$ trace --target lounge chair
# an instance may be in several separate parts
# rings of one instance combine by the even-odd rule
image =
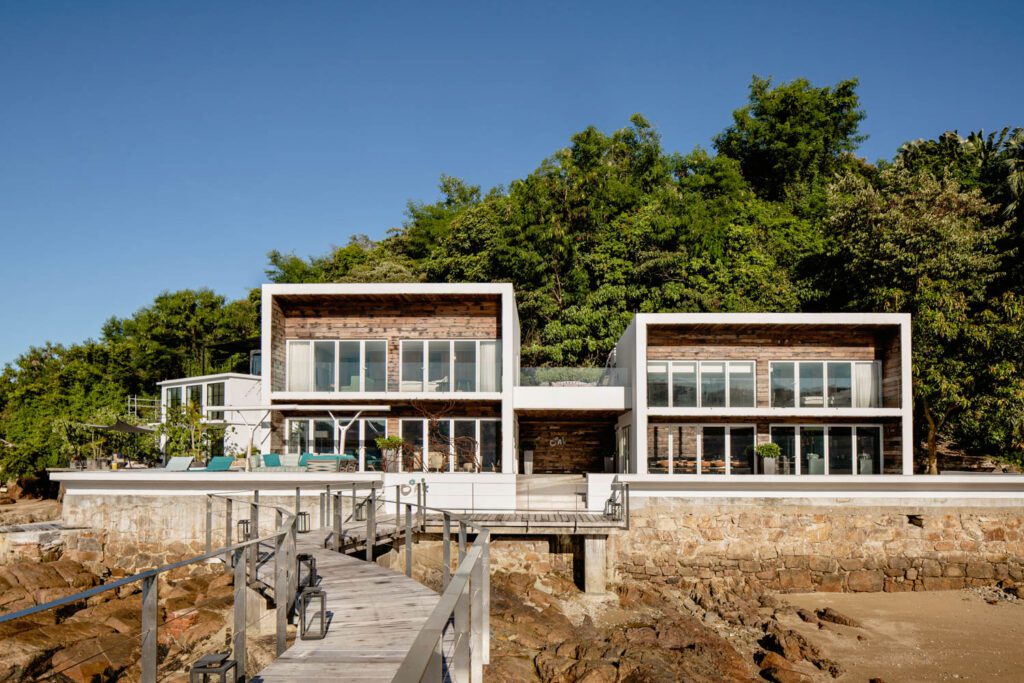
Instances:
[[[190,456],[174,456],[169,459],[163,468],[165,471],[178,472],[187,471],[190,467],[194,460],[194,458]]]
[[[280,468],[282,464],[280,455],[275,453],[261,454],[262,468]]]
[[[307,472],[336,472],[340,471],[342,456],[334,455],[309,455],[306,459],[305,467]]]
[[[191,471],[224,472],[230,471],[235,460],[232,456],[217,456],[210,458],[205,468],[193,468]]]

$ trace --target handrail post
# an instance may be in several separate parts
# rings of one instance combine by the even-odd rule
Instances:
[[[156,683],[157,678],[158,608],[158,574],[154,573],[142,579],[141,634],[141,652],[140,659],[142,683]]]
[[[425,480],[422,484],[422,500],[419,512],[420,512],[420,525],[421,531],[425,531],[427,496],[427,486]]]
[[[326,515],[321,517],[321,528],[327,529],[331,519],[332,497],[331,485],[327,484],[325,488],[325,499],[326,509],[322,511],[322,515]]]
[[[287,613],[293,615],[298,591],[297,538],[298,519],[296,515],[292,520],[291,524],[286,533],[287,548],[286,557],[286,577],[288,578],[287,597]]]
[[[465,681],[469,679],[470,668],[469,637],[470,616],[469,593],[470,587],[467,581],[461,592],[455,606],[454,615],[455,643],[452,666],[453,672],[450,680],[457,681]]]
[[[443,512],[443,566],[442,577],[443,587],[442,592],[446,591],[450,582],[451,576],[451,518],[449,513]]]
[[[412,572],[412,504],[406,504],[405,527],[405,534],[406,556],[405,560],[406,570],[406,575],[411,578]]]
[[[277,512],[277,519],[278,533],[275,539],[274,568],[274,595],[276,614],[276,654],[279,658],[286,650],[286,637],[288,606],[287,585],[287,572],[286,543],[287,531],[282,529],[283,514],[279,508]]]
[[[481,555],[482,573],[481,581],[482,603],[481,615],[482,623],[482,639],[481,648],[483,665],[490,664],[490,659],[489,655],[490,645],[490,561],[489,556],[490,534],[488,529],[481,529],[485,539],[481,547],[482,551]]]
[[[232,540],[233,526],[233,507],[231,498],[227,497],[225,501],[226,513],[225,518],[226,522],[225,535],[225,547],[229,547],[233,544]],[[231,559],[231,553],[227,552],[224,559],[225,563],[229,563]]]
[[[376,541],[376,487],[373,486],[369,498],[369,508],[367,512],[366,546],[365,553],[366,561],[372,561],[374,548]]]
[[[254,490],[253,495],[253,499],[250,505],[250,536],[254,539],[260,538],[259,523],[259,490]],[[249,559],[249,581],[254,582],[257,580],[257,575],[259,556],[259,543],[255,543],[250,546]]]
[[[466,554],[467,530],[466,522],[460,519],[459,524],[458,540],[459,546],[458,556],[459,560],[459,566],[461,567]]]
[[[296,518],[299,514],[301,505],[300,496],[301,487],[295,487],[295,512]]]
[[[326,528],[326,515],[327,501],[326,494],[322,492],[318,494],[319,500],[319,517],[318,522],[319,526],[318,528],[322,529]]]
[[[626,528],[628,531],[630,528],[630,504],[629,483],[625,481],[623,485],[624,505],[623,507],[625,516]]]
[[[233,652],[236,663],[238,680],[246,680],[245,662],[246,658],[246,600],[245,563],[245,548],[235,549],[233,558],[234,574],[233,597],[234,603]]]
[[[343,538],[343,507],[342,503],[343,499],[343,494],[339,492],[335,494],[336,498],[334,502],[334,517],[333,521],[334,535],[334,548],[335,552],[340,552],[342,548]]]
[[[395,516],[396,532],[401,516],[401,485],[396,483],[395,488],[396,492],[395,497]]]
[[[482,576],[482,558],[478,558],[477,562],[473,565],[470,575],[470,660],[471,667],[470,674],[470,683],[482,683],[483,679],[482,637],[483,622],[482,613],[483,607]]]
[[[206,528],[205,533],[206,553],[212,552],[212,537],[213,531],[212,527],[213,503],[213,498],[211,494],[206,494]]]

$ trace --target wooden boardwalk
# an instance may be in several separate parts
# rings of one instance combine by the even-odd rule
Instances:
[[[325,532],[321,530],[298,535],[296,552],[312,554],[316,559],[320,586],[326,590],[328,621],[327,636],[321,640],[297,640],[283,655],[249,680],[258,683],[307,682],[344,680],[356,683],[366,681],[391,681],[421,628],[441,597],[435,592],[401,573],[323,548]]]

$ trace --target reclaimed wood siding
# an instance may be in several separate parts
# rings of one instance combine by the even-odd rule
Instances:
[[[755,378],[757,407],[769,407],[770,382],[769,365],[771,361],[830,360],[882,360],[883,388],[889,372],[896,371],[898,384],[898,369],[886,363],[886,357],[891,354],[891,344],[887,338],[880,343],[877,333],[862,330],[804,331],[798,329],[756,332],[730,333],[695,332],[669,326],[651,326],[648,331],[647,360],[756,360]],[[895,347],[898,358],[898,340]]]
[[[616,443],[614,421],[586,421],[580,420],[562,421],[519,419],[519,436],[520,450],[534,450],[534,474],[572,474],[604,472],[604,457],[614,455]]]
[[[271,304],[271,359],[271,390],[276,391],[283,391],[286,387],[286,346],[284,334],[285,318],[283,311],[277,301],[272,299]]]
[[[897,408],[901,406],[902,372],[901,340],[898,332],[890,333],[882,344],[881,358],[882,362],[882,406],[888,408]]]
[[[400,341],[405,340],[454,339],[495,340],[501,338],[500,300],[492,298],[452,297],[440,300],[390,302],[374,300],[345,299],[343,307],[336,302],[325,303],[322,307],[299,306],[284,317],[283,338],[290,340],[387,339],[388,386],[390,390],[397,390],[400,376]]]

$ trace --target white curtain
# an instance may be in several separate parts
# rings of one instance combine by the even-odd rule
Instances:
[[[855,363],[855,407],[878,407],[880,392],[879,381],[876,363]]]
[[[310,391],[311,344],[307,342],[293,342],[288,345],[287,371],[288,377],[288,391]]]
[[[498,342],[490,341],[480,341],[479,361],[480,383],[479,390],[483,392],[495,392],[500,391],[500,361],[499,346]]]

